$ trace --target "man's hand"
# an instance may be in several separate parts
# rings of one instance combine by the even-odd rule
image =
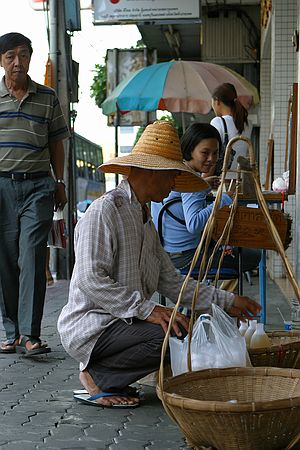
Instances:
[[[255,301],[246,296],[241,296],[235,295],[233,305],[228,309],[228,313],[238,318],[242,321],[253,318],[253,316],[257,316],[261,309],[261,306]]]
[[[165,333],[167,332],[168,326],[173,309],[164,307],[157,305],[153,310],[151,314],[149,315],[145,321],[161,325]],[[180,338],[182,334],[178,325],[179,323],[188,332],[189,320],[185,315],[180,313],[176,313],[176,319],[173,325],[173,329],[175,333]]]
[[[55,196],[55,201],[54,208],[56,212],[58,209],[63,210],[67,202],[66,191],[65,193],[65,188],[64,184],[61,183],[57,183],[56,185]]]

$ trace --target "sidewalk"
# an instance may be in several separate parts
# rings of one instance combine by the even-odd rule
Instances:
[[[56,327],[57,318],[67,299],[69,282],[62,279],[47,289],[42,338],[47,340],[52,349],[52,353],[29,359],[15,354],[11,355],[0,354],[0,412],[1,416],[0,429],[0,448],[21,450],[46,449],[75,449],[90,450],[94,449],[123,450],[186,450],[184,438],[176,425],[169,419],[156,395],[154,387],[142,385],[142,404],[140,408],[118,410],[84,405],[73,400],[72,391],[81,387],[78,378],[78,364],[66,354],[60,343]],[[267,318],[270,328],[282,329],[282,322],[276,309],[278,305],[284,315],[288,313],[288,305],[279,288],[268,280],[267,292],[268,302]],[[244,285],[245,294],[258,298],[258,278],[254,277],[254,286]],[[1,324],[0,338],[4,340],[4,332]]]

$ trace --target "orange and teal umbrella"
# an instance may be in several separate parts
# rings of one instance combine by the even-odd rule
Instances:
[[[225,82],[232,83],[235,87],[240,101],[247,109],[258,102],[259,98],[257,90],[254,86],[241,76],[223,66],[217,64],[193,61],[169,61],[148,66],[132,73],[117,86],[101,105],[104,114],[109,115],[118,112],[123,113],[136,110],[146,111],[165,110],[172,112],[186,112],[207,114],[211,109],[211,102],[212,94],[216,87]]]

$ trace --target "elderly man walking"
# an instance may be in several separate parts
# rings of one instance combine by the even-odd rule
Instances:
[[[59,316],[58,327],[62,343],[67,352],[80,363],[80,381],[87,392],[74,395],[78,400],[97,406],[130,407],[139,406],[139,398],[129,385],[142,377],[158,369],[160,362],[162,345],[173,308],[164,307],[153,302],[151,298],[155,290],[176,302],[184,279],[176,270],[161,244],[146,204],[151,201],[161,201],[173,188],[177,191],[194,191],[203,189],[208,186],[193,170],[183,163],[178,134],[174,127],[167,122],[159,121],[147,127],[130,155],[116,158],[102,165],[101,170],[110,173],[118,173],[128,176],[116,188],[94,201],[75,228],[75,245],[76,259],[70,286],[69,300]],[[260,306],[253,300],[202,284],[200,289],[197,309],[202,312],[209,312],[213,302],[232,314],[243,319],[259,312]],[[183,336],[188,330],[188,318],[178,312],[173,330],[177,336]],[[197,281],[191,279],[185,292],[184,299],[186,305],[190,306]]]
[[[31,41],[22,34],[13,32],[0,36],[0,63],[5,73],[0,83],[0,206],[1,210],[0,223],[0,304],[7,341],[0,343],[0,353],[12,353],[17,351],[28,356],[49,352],[47,345],[40,340],[41,325],[46,285],[45,269],[48,233],[52,224],[53,208],[63,208],[67,202],[63,178],[64,164],[64,150],[62,141],[70,135],[56,94],[53,89],[34,82],[28,75],[32,51]],[[54,177],[50,176],[52,170]]]

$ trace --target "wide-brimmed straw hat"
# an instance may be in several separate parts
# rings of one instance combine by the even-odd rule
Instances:
[[[181,192],[194,192],[201,191],[209,187],[207,183],[192,169],[183,162],[179,138],[177,131],[168,121],[155,121],[154,123],[147,126],[140,138],[134,147],[131,154],[125,156],[113,158],[99,166],[99,169],[105,173],[116,173],[125,175],[129,175],[130,167],[136,167],[144,169],[161,170],[178,170],[182,172],[175,178],[174,190]]]

